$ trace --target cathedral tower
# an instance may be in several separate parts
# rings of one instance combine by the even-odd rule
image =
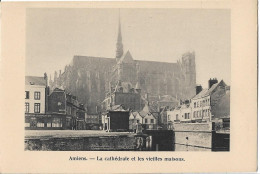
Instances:
[[[120,11],[119,14],[119,19],[118,34],[116,46],[116,59],[118,60],[122,57],[123,53],[123,45],[122,41],[121,28],[120,15]]]

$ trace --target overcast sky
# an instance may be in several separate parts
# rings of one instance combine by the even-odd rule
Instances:
[[[230,11],[228,10],[166,9],[120,9],[121,23],[124,51],[129,50],[135,60],[146,60],[168,62],[176,62],[181,58],[182,54],[188,51],[195,51],[196,56],[197,84],[202,84],[206,89],[208,79],[215,77],[220,80],[222,79],[230,86],[231,74],[230,67],[231,62],[230,57],[231,51],[230,34]],[[26,75],[43,76],[44,71],[51,75],[56,70],[60,70],[64,71],[64,67],[71,62],[74,55],[91,56],[114,58],[115,56],[118,23],[119,9],[74,9],[36,8],[34,9],[27,9],[26,22]]]

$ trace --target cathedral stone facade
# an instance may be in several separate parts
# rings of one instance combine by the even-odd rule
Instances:
[[[54,73],[54,80],[50,79],[49,84],[52,89],[59,87],[77,96],[80,102],[86,104],[88,108],[88,112],[91,113],[97,112],[101,103],[111,91],[115,90],[116,84],[120,81],[128,85],[129,89],[137,87],[141,89],[141,96],[148,96],[156,98],[167,95],[171,96],[177,100],[182,99],[182,100],[189,99],[196,94],[196,80],[195,57],[195,52],[188,52],[184,54],[180,60],[175,63],[171,63],[151,61],[135,60],[134,59],[129,50],[124,52],[122,40],[120,21],[119,23],[118,36],[116,46],[116,54],[115,58],[107,58],[83,56],[74,56],[71,64],[66,66],[64,72]]]

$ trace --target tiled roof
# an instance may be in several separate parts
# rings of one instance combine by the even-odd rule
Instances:
[[[25,76],[25,85],[35,85],[44,86],[48,85],[46,83],[46,79],[45,81],[44,77],[30,76]]]
[[[195,99],[200,98],[204,96],[205,96],[205,95],[208,91],[208,89],[203,89],[201,92],[194,97],[192,98]]]
[[[194,97],[192,98],[195,99],[196,99],[204,97],[210,95],[220,84],[224,86],[226,86],[225,82],[222,80],[220,82],[213,85],[212,85],[210,89],[204,89],[198,94]]]

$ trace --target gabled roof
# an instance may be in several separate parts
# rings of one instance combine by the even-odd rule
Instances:
[[[139,112],[139,113],[141,117],[145,117],[148,113],[149,112],[146,112],[142,110],[142,111]]]
[[[226,86],[227,86],[223,80],[220,81],[220,82],[213,85],[212,85],[210,89],[204,89],[198,94],[191,99],[196,99],[208,96],[209,94],[210,96],[213,91],[214,93],[214,91],[217,87],[221,85]]]
[[[147,117],[152,117],[156,119],[156,117],[151,113],[149,113],[145,115],[144,118]]]
[[[226,86],[227,86],[223,80],[220,81],[220,82],[213,85],[212,86],[208,91],[206,94],[206,95],[210,95],[217,87],[221,85]]]
[[[137,112],[131,112],[132,115],[135,116],[139,113]]]
[[[132,113],[134,112],[131,112],[129,118],[130,119],[134,119],[135,117],[136,116]]]
[[[127,111],[121,106],[123,105],[114,105],[113,107],[112,105],[111,111]]]
[[[152,114],[158,111],[154,110],[156,109],[150,106],[148,106],[148,102],[147,102],[144,107],[143,110],[139,112],[140,116],[144,117],[148,114],[154,115]]]
[[[46,83],[46,79],[45,81],[44,77],[30,76],[25,76],[25,85],[35,85],[44,86],[48,85]]]
[[[125,63],[132,63],[134,61],[131,54],[129,50],[121,57],[121,58],[118,63],[124,62]]]
[[[138,115],[142,117],[143,116],[139,115],[141,114],[136,111],[132,112],[131,111],[130,118],[132,115],[135,119]]]

